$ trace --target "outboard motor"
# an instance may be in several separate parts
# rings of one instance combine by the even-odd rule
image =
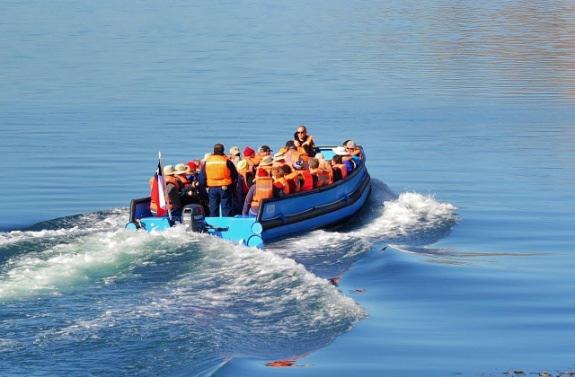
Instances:
[[[205,213],[202,205],[198,204],[190,204],[183,207],[182,218],[182,223],[186,226],[186,230],[190,230],[194,232],[205,232],[206,230]]]

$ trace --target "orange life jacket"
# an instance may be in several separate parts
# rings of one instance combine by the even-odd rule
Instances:
[[[180,182],[182,187],[186,187],[185,186],[190,184],[190,182],[187,178],[185,174],[180,174],[182,175],[177,175],[175,176],[178,181]]]
[[[170,176],[165,176],[164,178],[166,185],[166,186],[170,183],[171,183],[175,186],[177,190],[181,190],[183,186],[182,182],[177,176],[169,175]]]
[[[295,193],[300,191],[300,183],[299,179],[300,175],[298,171],[294,170],[294,171],[286,176],[285,177],[287,181],[290,186],[290,192]]]
[[[288,183],[286,178],[284,177],[280,178],[275,179],[273,184],[276,188],[281,189],[284,193],[284,194],[288,195],[291,193],[289,184]]]
[[[181,188],[181,184],[179,180],[175,177],[173,176],[164,176],[164,179],[166,186],[170,183],[172,183],[179,191]],[[153,195],[151,198],[150,207],[150,211],[155,214],[157,214],[159,206],[159,205],[160,204],[155,201]],[[167,196],[167,192],[165,192],[166,208],[166,210],[170,209],[171,210],[172,209],[172,205],[168,195]]]
[[[313,189],[313,178],[309,170],[303,170],[299,172],[300,174],[303,178],[303,184],[301,187],[301,191],[308,191]]]
[[[339,164],[333,165],[334,170],[335,169],[339,169],[341,173],[341,178],[344,179],[347,177],[347,170],[346,165],[342,163],[343,164]]]
[[[298,146],[297,151],[300,155],[303,158],[307,158],[309,157],[307,152],[303,147],[299,147]]]
[[[258,177],[255,181],[255,191],[251,204],[252,213],[253,212],[257,213],[259,209],[262,200],[274,197],[273,196],[273,179],[270,177]]]
[[[233,182],[231,175],[231,172],[227,165],[228,160],[226,156],[220,155],[214,155],[212,154],[206,159],[205,164],[205,170],[207,181],[207,187],[230,186]]]
[[[244,159],[247,161],[249,170],[253,170],[255,166],[259,164],[261,160],[261,156],[257,155],[256,155],[252,157],[245,157]]]
[[[330,184],[329,179],[329,174],[326,170],[317,169],[315,173],[317,180],[316,187],[322,187]]]

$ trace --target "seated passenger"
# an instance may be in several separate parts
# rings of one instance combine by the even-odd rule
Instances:
[[[179,189],[182,194],[181,199],[184,206],[188,204],[197,203],[206,203],[205,198],[202,194],[199,189],[199,184],[198,180],[193,180],[187,179],[191,171],[188,164],[178,163],[174,168],[174,172],[173,176],[178,180],[180,185],[180,189]],[[192,175],[195,179],[197,177]]]
[[[261,145],[263,146],[260,146],[257,153],[256,158],[257,159],[260,161],[265,157],[267,156],[271,156],[272,152],[272,151],[269,146],[265,145]]]
[[[333,170],[333,177],[334,182],[339,180],[344,179],[347,177],[347,168],[345,164],[343,163],[342,156],[340,155],[334,155],[332,159],[331,163]]]
[[[355,168],[356,164],[353,160],[353,159],[358,157],[353,157],[347,152],[346,148],[340,146],[332,149],[336,156],[340,156],[342,160],[342,163],[345,165],[348,176]]]
[[[183,189],[187,189],[191,188],[189,187],[191,183],[188,179],[187,177],[190,172],[190,169],[188,165],[182,163],[178,163],[174,168],[174,175],[180,182]]]
[[[189,168],[189,172],[187,178],[192,188],[192,200],[195,200],[197,197],[197,202],[203,205],[205,213],[209,213],[208,201],[208,197],[207,193],[205,189],[200,187],[199,176],[199,171],[200,163],[193,160],[189,160],[186,164]]]
[[[238,146],[232,146],[230,149],[228,157],[234,164],[235,165],[237,166],[237,164],[241,159],[240,154],[240,150]]]
[[[309,191],[314,188],[313,179],[308,167],[306,166],[307,164],[302,160],[294,162],[293,166],[294,170],[299,174],[300,178],[300,191]]]
[[[286,164],[286,165],[281,166],[282,169],[284,173],[284,176],[286,180],[288,185],[289,185],[290,193],[296,193],[300,191],[300,186],[299,173],[294,171],[291,167]]]
[[[319,160],[315,158],[309,158],[308,165],[309,163],[309,170],[312,176],[313,181],[314,185],[314,188],[321,187],[325,186],[329,184],[329,178],[328,173],[324,170],[319,168]]]
[[[273,180],[266,170],[260,169],[255,179],[254,183],[249,190],[246,196],[243,207],[242,214],[244,215],[257,216],[261,203],[265,199],[269,199],[274,197],[274,191]]]
[[[168,208],[170,208],[172,216],[176,218],[181,217],[181,213],[184,205],[185,198],[187,194],[181,191],[182,185],[179,179],[175,178],[176,171],[172,165],[166,165],[163,169],[163,173],[166,186],[166,193],[168,201]]]
[[[246,146],[243,151],[243,158],[248,162],[249,168],[249,169],[254,170],[255,166],[257,166],[261,160],[256,154],[254,150],[248,146]]]
[[[343,146],[345,147],[347,152],[353,157],[357,157],[359,161],[360,160],[364,158],[363,157],[360,149],[353,140],[347,140],[344,144]]]
[[[284,175],[284,170],[280,167],[272,167],[271,173],[273,180],[273,186],[278,190],[273,193],[275,194],[277,193],[279,197],[290,194],[290,188],[288,183]]]
[[[314,157],[315,153],[314,149],[315,145],[314,140],[312,136],[307,134],[307,129],[303,124],[299,125],[294,135],[294,143],[297,148],[299,153],[304,157],[304,160],[310,157]]]
[[[301,155],[298,151],[298,150],[293,140],[288,140],[290,141],[286,142],[284,155],[286,163],[290,166],[294,166],[292,165],[297,161],[301,159]]]
[[[255,172],[256,177],[261,176],[260,171],[260,170],[264,170],[267,174],[271,176],[271,171],[273,163],[273,157],[271,156],[265,156],[259,164],[257,168],[256,169],[256,174]]]
[[[235,213],[241,213],[244,203],[244,199],[249,191],[249,189],[253,180],[253,174],[249,170],[249,168],[247,160],[241,160],[237,165],[238,179],[236,184],[236,188],[234,198],[234,203]]]
[[[286,165],[285,156],[283,153],[279,152],[275,154],[273,158],[273,167],[280,167],[284,165]]]
[[[320,154],[316,154],[316,158],[318,158],[319,164],[319,169],[324,171],[327,173],[328,179],[326,184],[328,185],[333,183],[334,181],[334,177],[333,170],[331,166],[331,161],[325,160],[322,153],[318,153]]]

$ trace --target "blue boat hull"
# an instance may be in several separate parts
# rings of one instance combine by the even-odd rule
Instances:
[[[371,191],[371,181],[364,161],[349,175],[345,179],[338,181],[331,185],[279,198],[264,200],[256,217],[237,216],[233,217],[205,217],[205,231],[218,237],[252,247],[262,247],[265,243],[275,241],[286,237],[300,234],[342,222],[356,214],[365,204]],[[130,221],[125,227],[132,229],[143,229],[147,231],[161,231],[173,226],[175,222],[165,217],[154,217],[149,210],[149,198],[132,200]],[[324,147],[320,149],[326,158],[330,158],[331,147]],[[186,223],[186,217],[184,212],[184,223]]]
[[[332,185],[309,192],[296,194],[282,199],[269,200],[264,202],[257,219],[263,228],[262,237],[265,242],[274,241],[288,236],[295,235],[341,222],[355,215],[363,206],[367,200],[371,190],[370,177],[364,164],[363,164],[347,178]]]

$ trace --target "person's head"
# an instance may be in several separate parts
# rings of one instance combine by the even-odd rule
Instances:
[[[307,136],[307,131],[306,127],[302,124],[298,126],[296,130],[296,137],[301,140],[305,139]]]
[[[286,151],[292,149],[297,150],[297,148],[293,140],[288,140],[290,141],[287,141],[285,145]]]
[[[342,161],[342,156],[340,155],[334,155],[332,159],[332,164],[340,164],[344,161]]]
[[[284,173],[284,175],[286,175],[291,174],[292,170],[288,165],[284,165],[282,166],[281,167],[281,168]]]
[[[165,165],[163,168],[163,175],[166,176],[171,176],[175,174],[175,170],[173,165]]]
[[[271,169],[271,174],[274,179],[283,178],[284,176],[284,172],[282,168],[280,167],[275,167]]]
[[[319,160],[315,158],[309,158],[308,163],[310,169],[317,169],[319,166]]]
[[[195,161],[191,160],[192,161],[188,161],[186,165],[189,167],[191,173],[196,172],[198,165]]]
[[[225,148],[223,144],[217,143],[216,145],[215,143],[213,150],[213,154],[218,155],[223,155],[225,150]]]
[[[276,165],[281,165],[285,164],[285,156],[283,153],[279,152],[274,155],[273,162]]]
[[[351,154],[355,154],[358,149],[357,145],[356,144],[353,140],[348,140],[344,146],[347,152]]]
[[[244,158],[245,157],[253,157],[255,156],[255,152],[251,147],[247,146],[246,146],[243,151]]]
[[[178,163],[174,168],[174,174],[177,175],[186,175],[190,173],[190,169],[188,165],[182,163]]]
[[[240,150],[238,146],[234,146],[230,148],[230,154],[232,157],[236,157],[240,156]]]
[[[239,161],[236,166],[238,172],[243,173],[247,172],[248,168],[248,164],[247,160],[244,159]]]
[[[271,153],[272,151],[270,147],[266,145],[263,145],[259,147],[258,152],[262,154],[263,155],[271,155]]]

